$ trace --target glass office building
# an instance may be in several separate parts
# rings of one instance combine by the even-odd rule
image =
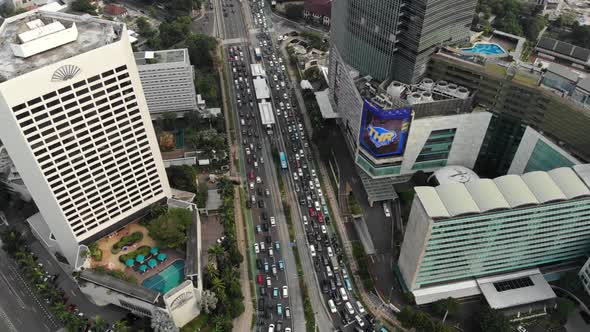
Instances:
[[[406,284],[411,291],[428,286],[479,277],[504,273],[578,258],[587,255],[590,249],[590,163],[544,171],[529,172],[521,176],[511,174],[492,179],[473,179],[466,183],[446,183],[436,187],[417,187],[399,260],[399,267]]]

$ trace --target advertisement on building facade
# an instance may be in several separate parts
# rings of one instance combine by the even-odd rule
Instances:
[[[385,110],[367,100],[364,101],[361,123],[361,132],[359,136],[361,146],[374,157],[379,158],[395,156],[403,154],[411,120],[412,113],[409,108],[389,109]]]

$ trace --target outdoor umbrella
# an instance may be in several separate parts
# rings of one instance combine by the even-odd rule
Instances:
[[[125,264],[126,264],[127,267],[132,267],[134,265],[135,261],[134,259],[130,258],[128,259],[127,259]]]
[[[147,269],[147,265],[144,264],[139,267],[140,272],[142,272],[142,273],[146,271]]]
[[[157,255],[157,259],[160,261],[162,261],[166,260],[167,256],[165,253],[161,253]]]
[[[144,259],[145,261],[145,256],[143,255],[137,255],[136,257],[136,261],[140,263],[143,263]]]
[[[150,250],[150,254],[154,255],[158,254],[159,250],[159,248],[157,247],[152,247]]]
[[[153,267],[157,266],[157,261],[155,259],[151,259],[148,262],[148,266],[149,264],[150,268],[155,268]]]

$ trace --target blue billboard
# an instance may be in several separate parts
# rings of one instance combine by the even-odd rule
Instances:
[[[367,100],[364,101],[361,123],[360,133],[359,137],[361,146],[374,157],[389,157],[403,154],[411,120],[412,111],[408,108],[390,109],[385,110]]]

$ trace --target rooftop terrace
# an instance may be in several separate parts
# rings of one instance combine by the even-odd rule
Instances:
[[[0,82],[5,81],[74,56],[93,50],[120,40],[123,24],[100,19],[86,15],[80,16],[56,12],[47,12],[34,10],[6,19],[0,27]]]
[[[137,65],[161,64],[166,63],[176,63],[181,62],[183,63],[188,62],[188,51],[185,49],[176,49],[172,50],[152,51],[139,52],[135,52],[134,55]]]

